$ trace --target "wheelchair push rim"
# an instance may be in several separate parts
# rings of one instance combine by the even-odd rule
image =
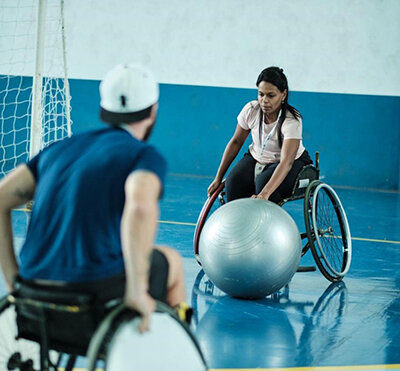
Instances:
[[[217,189],[213,193],[212,195],[208,197],[201,210],[197,221],[194,233],[194,252],[197,262],[201,265],[199,257],[199,245],[200,235],[206,221],[209,215],[211,210],[225,186],[225,181],[223,180]],[[226,201],[220,201],[221,205]]]
[[[115,341],[115,336],[122,330],[124,326],[130,326],[129,323],[141,316],[137,311],[127,308],[125,304],[121,304],[113,309],[103,321],[99,327],[91,340],[87,354],[88,361],[87,368],[88,371],[94,371],[98,369],[97,361],[101,361],[104,365],[103,366],[105,371],[109,370],[108,359],[110,355],[110,351]],[[204,370],[208,370],[205,358],[199,345],[189,326],[186,322],[180,320],[175,310],[166,304],[157,300],[155,313],[165,314],[175,322],[179,323],[180,327],[193,344],[193,346],[196,350],[203,367],[204,365]]]
[[[314,259],[321,273],[329,280],[333,282],[341,280],[348,271],[350,266],[352,249],[350,229],[344,209],[338,196],[332,187],[320,181],[314,181],[310,185],[306,193],[305,202],[305,220],[308,238]]]

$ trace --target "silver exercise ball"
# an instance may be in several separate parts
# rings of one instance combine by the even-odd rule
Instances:
[[[300,234],[296,224],[289,214],[283,209],[274,203],[259,199],[246,198],[229,202],[218,209],[207,219],[200,236],[199,249],[200,261],[205,272],[212,282],[221,290],[234,297],[253,299],[261,298],[275,292],[288,283],[297,270],[300,261],[302,248]]]

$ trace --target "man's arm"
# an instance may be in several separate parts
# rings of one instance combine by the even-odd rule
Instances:
[[[11,213],[12,209],[25,203],[33,198],[36,186],[36,182],[29,168],[25,165],[21,165],[10,173],[0,181],[0,266],[6,281],[9,290],[11,290],[14,279],[18,272],[18,267],[14,251],[13,242],[13,235],[11,221]]]
[[[139,311],[142,315],[142,321],[140,327],[141,332],[149,330],[149,322],[151,313],[155,310],[155,303],[148,293],[149,260],[149,256],[153,248],[159,212],[158,201],[161,189],[161,180],[153,173],[145,171],[136,171],[128,177],[125,186],[125,204],[121,224],[122,249],[125,263],[126,281],[125,303],[129,306]]]

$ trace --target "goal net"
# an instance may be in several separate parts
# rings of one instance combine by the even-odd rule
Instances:
[[[71,135],[70,98],[66,62],[66,48],[65,44],[63,0],[0,0],[0,166],[0,178],[21,163],[25,162],[43,148],[53,142]]]

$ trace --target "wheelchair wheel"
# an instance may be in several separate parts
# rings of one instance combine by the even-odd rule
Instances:
[[[305,222],[309,244],[315,261],[320,271],[328,280],[333,282],[340,281],[348,271],[351,263],[351,254],[352,250],[350,230],[346,215],[343,207],[338,196],[332,187],[316,179],[309,185],[306,191],[304,201],[304,206]]]
[[[118,306],[109,313],[101,323],[94,334],[90,342],[87,354],[88,361],[87,370],[90,371],[94,371],[99,368],[99,363],[101,363],[101,369],[105,369],[106,361],[106,353],[113,334],[116,328],[122,319],[123,314],[126,309],[124,305],[122,303]]]
[[[225,181],[222,181],[220,185],[210,197],[208,197],[202,208],[197,221],[194,233],[194,252],[197,262],[201,265],[199,258],[199,245],[200,235],[205,223],[207,219],[215,210],[221,206],[226,203],[226,199],[224,189],[225,185]]]
[[[88,371],[93,371],[99,368],[98,359],[104,363],[100,367],[106,371],[124,371],[140,369],[156,370],[160,369],[167,370],[185,370],[190,369],[202,371],[206,371],[207,367],[203,355],[197,342],[186,323],[180,321],[175,311],[164,303],[157,302],[157,308],[152,318],[150,331],[144,334],[139,334],[137,327],[140,320],[137,312],[128,309],[122,305],[113,310],[100,325],[90,344],[88,352]]]

